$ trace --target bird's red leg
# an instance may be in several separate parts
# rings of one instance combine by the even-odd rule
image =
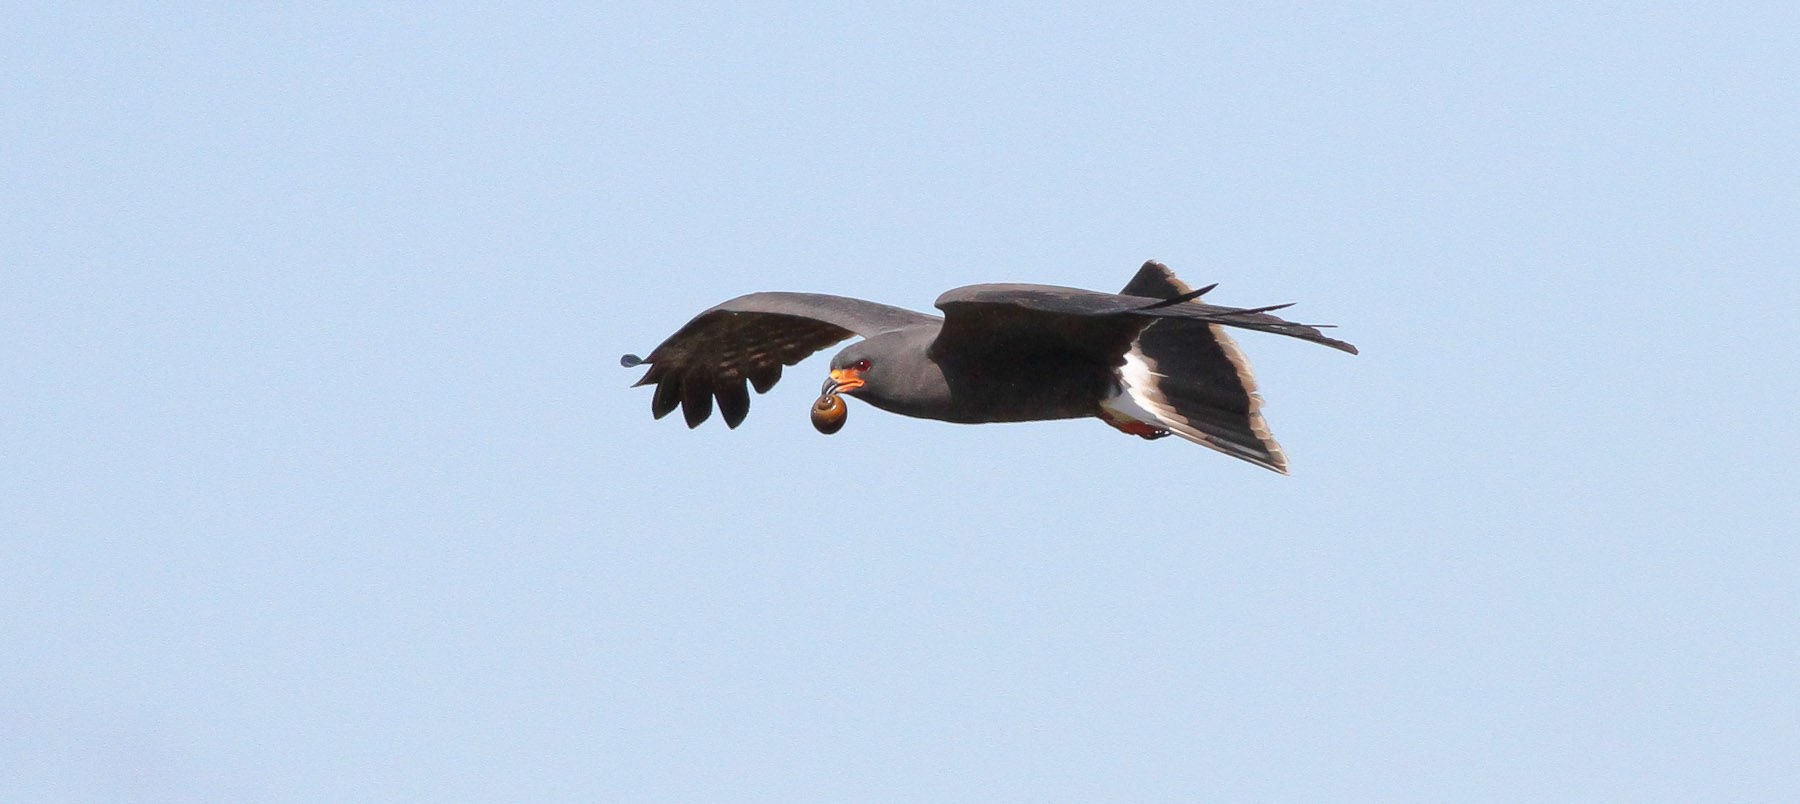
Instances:
[[[1170,435],[1168,430],[1127,417],[1117,415],[1103,408],[1098,416],[1103,422],[1124,433],[1138,436],[1147,440],[1153,440]]]

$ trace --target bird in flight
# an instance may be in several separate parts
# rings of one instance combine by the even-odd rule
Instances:
[[[845,422],[844,394],[893,413],[958,423],[1011,422],[1094,417],[1125,433],[1151,440],[1173,435],[1280,473],[1287,473],[1287,459],[1265,423],[1250,366],[1223,326],[1262,331],[1303,339],[1355,354],[1352,344],[1325,336],[1315,325],[1297,324],[1269,314],[1290,304],[1244,309],[1196,301],[1217,285],[1193,290],[1159,262],[1149,261],[1118,294],[1036,284],[978,284],[947,291],[934,302],[942,317],[849,297],[794,292],[760,292],[738,297],[700,313],[646,356],[623,355],[624,367],[650,366],[636,385],[656,385],[650,409],[658,420],[680,406],[690,429],[710,417],[715,402],[727,426],[735,429],[748,414],[748,385],[763,394],[779,380],[783,368],[853,336],[863,338],[836,353],[811,416],[820,432],[835,433]]]

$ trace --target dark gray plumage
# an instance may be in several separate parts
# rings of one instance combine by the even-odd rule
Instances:
[[[1224,307],[1193,301],[1211,288],[1193,291],[1158,262],[1147,262],[1120,294],[1029,284],[982,284],[950,290],[936,300],[942,318],[863,300],[822,294],[771,292],[748,294],[703,311],[644,358],[625,355],[622,364],[651,366],[637,385],[656,384],[651,411],[659,419],[679,405],[690,428],[709,418],[715,403],[728,426],[734,428],[748,415],[747,383],[762,394],[779,379],[783,368],[854,335],[864,338],[834,355],[825,392],[837,390],[891,412],[964,424],[1097,417],[1123,431],[1149,438],[1173,434],[1277,471],[1286,472],[1286,460],[1264,423],[1249,366],[1222,326],[1277,333],[1356,353],[1354,346],[1268,313],[1289,305],[1250,309]]]

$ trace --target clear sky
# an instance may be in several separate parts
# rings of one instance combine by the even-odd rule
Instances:
[[[1441,4],[1049,7],[1033,4],[414,6],[46,3],[10,6],[0,50],[0,799],[6,802],[1800,800],[1800,388],[1791,344],[1800,336],[1800,12],[1794,4]],[[1338,324],[1360,357],[1270,335],[1242,334],[1294,473],[1285,478],[1172,438],[1150,444],[1087,421],[969,427],[890,416],[853,401],[846,430],[827,439],[806,422],[826,358],[796,366],[737,430],[654,420],[618,354],[647,351],[703,307],[750,290],[833,291],[926,310],[943,289],[982,281],[1031,281],[1113,290],[1154,257],[1229,305],[1299,302],[1294,319]]]

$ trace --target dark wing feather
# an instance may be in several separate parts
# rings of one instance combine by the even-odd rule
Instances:
[[[738,297],[700,313],[641,360],[627,355],[626,365],[649,364],[649,371],[635,385],[656,384],[651,410],[657,419],[669,414],[679,403],[690,428],[710,417],[715,401],[727,425],[734,428],[746,417],[750,400],[745,381],[762,394],[778,382],[784,365],[794,365],[814,353],[849,338],[937,322],[937,317],[863,300],[822,294],[767,292]]]
[[[742,381],[723,384],[714,390],[720,413],[729,428],[734,428],[740,424],[747,415],[750,403],[749,394]]]

